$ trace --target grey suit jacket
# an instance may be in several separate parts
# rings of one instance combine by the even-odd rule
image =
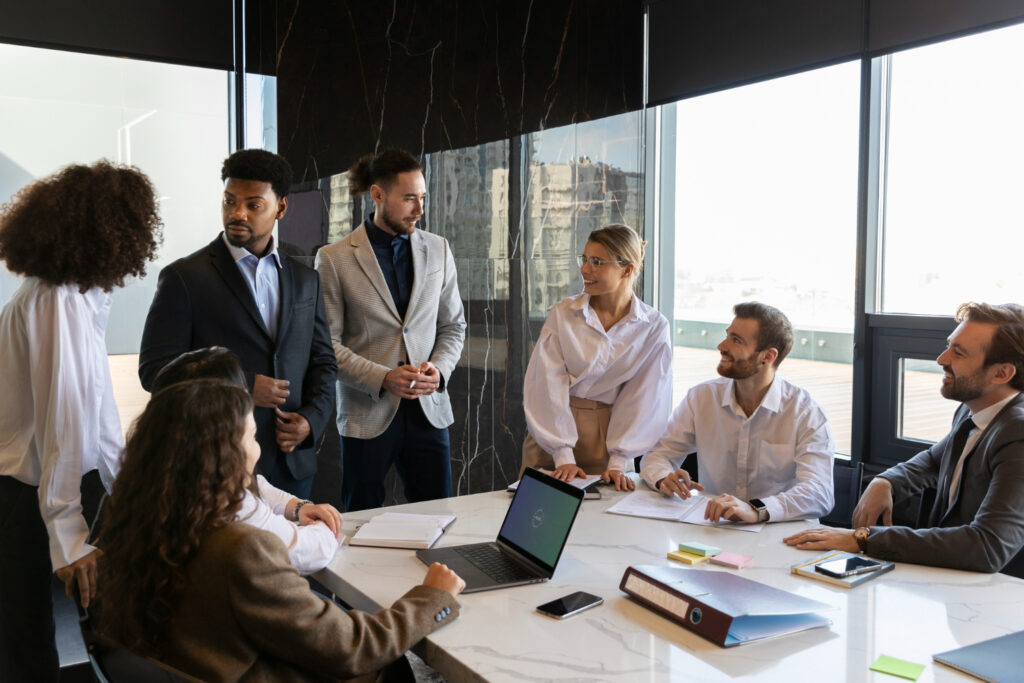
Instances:
[[[458,288],[454,259],[449,244],[443,237],[417,229],[410,237],[414,277],[405,321],[400,317],[363,225],[347,236],[317,253],[316,268],[320,275],[331,338],[338,368],[337,385],[337,421],[339,432],[344,436],[367,439],[380,435],[392,421],[401,399],[390,392],[381,393],[385,374],[405,362],[417,365],[429,360],[440,370],[445,387],[461,355],[466,329],[463,307]],[[418,399],[426,417],[437,428],[449,427],[454,420],[447,390],[440,390]]]
[[[872,527],[867,546],[868,554],[883,559],[986,572],[1004,571],[1019,576],[1024,568],[1024,419],[1024,394],[1020,394],[1002,409],[985,430],[964,463],[960,484],[950,505],[948,499],[951,475],[956,463],[952,448],[953,436],[969,412],[963,404],[954,416],[954,428],[945,438],[907,461],[887,470],[880,475],[892,483],[894,502],[930,487],[937,488],[936,499],[929,518],[929,528],[917,529],[906,527]]]
[[[460,604],[445,590],[418,585],[388,608],[374,614],[352,610],[347,612],[311,593],[308,584],[289,563],[284,545],[274,535],[239,522],[211,532],[204,538],[196,556],[185,566],[185,582],[159,653],[143,652],[203,681],[297,681],[346,679],[374,672],[400,656],[427,634],[457,618]]]

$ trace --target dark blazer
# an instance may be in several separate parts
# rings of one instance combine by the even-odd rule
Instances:
[[[280,316],[277,340],[271,339],[251,293],[220,235],[211,244],[165,267],[160,274],[157,289],[146,320],[140,351],[139,374],[144,389],[149,390],[159,370],[183,352],[220,344],[232,350],[239,358],[251,390],[256,373],[290,381],[290,395],[281,410],[303,414],[311,426],[311,435],[290,454],[281,453],[276,441],[274,410],[256,407],[254,413],[261,452],[260,468],[271,483],[280,486],[273,475],[283,465],[295,480],[312,476],[316,469],[315,445],[319,443],[333,409],[336,365],[325,315],[319,277],[316,272],[281,253],[280,286]]]
[[[289,563],[284,545],[274,535],[239,522],[214,531],[204,538],[197,554],[185,568],[185,581],[158,653],[148,653],[177,669],[205,681],[299,681],[344,679],[369,674],[392,662],[428,634],[456,619],[459,613],[459,602],[445,590],[417,585],[388,608],[372,614],[354,610],[346,612],[311,592],[308,584]]]
[[[928,528],[914,529],[907,527],[872,527],[867,546],[867,554],[884,559],[985,572],[1003,571],[1016,576],[1024,576],[1024,394],[1019,394],[1002,409],[987,427],[965,461],[959,486],[951,505],[948,500],[951,475],[957,460],[951,452],[953,437],[959,426],[970,414],[964,404],[955,413],[952,432],[925,451],[879,475],[892,483],[894,501],[902,500],[929,487],[937,488],[936,499],[929,515]]]

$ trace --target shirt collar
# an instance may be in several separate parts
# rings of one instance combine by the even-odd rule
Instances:
[[[763,408],[777,414],[780,411],[782,403],[782,383],[776,375],[773,379],[771,384],[767,392],[754,412]],[[721,403],[722,407],[729,408],[737,415],[746,416],[745,412],[738,403],[736,396],[736,381],[730,378],[727,384],[727,388],[722,397]]]
[[[375,214],[370,214],[365,223],[365,227],[368,237],[373,244],[384,246],[390,246],[396,237],[408,241],[411,236],[402,234],[393,236],[378,227],[374,224],[373,219]]]
[[[630,305],[630,311],[618,322],[620,323],[637,320],[638,321],[648,321],[650,316],[648,311],[644,311],[641,305],[639,297],[633,294]],[[575,296],[570,307],[574,310],[580,311],[586,319],[590,320],[595,314],[590,304],[591,295],[585,292]]]
[[[1006,405],[1016,397],[1021,392],[1016,392],[1006,398],[986,408],[971,416],[976,426],[980,431],[984,431],[990,423],[1002,409]]]
[[[233,259],[236,263],[250,256],[261,259],[245,248],[232,245],[227,239],[226,234],[222,231],[221,237]],[[274,238],[271,235],[268,253],[263,257],[272,256],[278,269],[282,269],[282,264]]]

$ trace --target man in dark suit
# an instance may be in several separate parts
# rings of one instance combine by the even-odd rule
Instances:
[[[300,498],[309,498],[316,463],[316,449],[332,410],[336,369],[319,281],[315,271],[278,252],[272,233],[275,222],[285,214],[292,171],[284,158],[266,151],[255,149],[238,151],[225,160],[221,173],[224,184],[222,211],[224,231],[205,247],[163,268],[145,326],[140,353],[139,377],[148,391],[161,368],[183,352],[215,345],[228,347],[240,358],[256,407],[254,412],[261,450],[260,471],[273,485]]]
[[[1024,388],[1024,307],[1014,304],[993,305],[970,303],[960,306],[956,318],[959,325],[949,337],[947,349],[936,359],[944,372],[941,393],[946,398],[962,402],[955,415],[951,433],[925,451],[877,476],[867,487],[853,514],[853,530],[819,529],[804,531],[785,540],[788,544],[807,549],[835,549],[866,553],[877,558],[984,572],[1000,571],[1024,578],[1024,397],[1020,393]],[[891,527],[893,503],[931,487],[937,490],[926,528]],[[881,516],[884,526],[872,526]]]

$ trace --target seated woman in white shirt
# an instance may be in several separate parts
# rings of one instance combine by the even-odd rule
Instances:
[[[311,574],[327,566],[337,551],[342,519],[337,509],[328,504],[315,504],[307,500],[301,500],[273,486],[261,475],[256,475],[239,508],[236,519],[274,534],[284,543],[293,566],[303,575]],[[229,349],[222,347],[210,347],[184,353],[163,368],[155,378],[152,388],[154,394],[164,388],[180,382],[201,379],[221,380],[244,389],[246,385],[244,374],[239,361]]]
[[[643,264],[643,243],[630,227],[614,224],[592,232],[579,259],[584,292],[559,302],[551,310],[532,353],[524,381],[524,405],[528,431],[523,448],[523,467],[553,469],[556,477],[565,481],[595,473],[618,490],[631,490],[635,487],[625,473],[633,470],[633,459],[653,447],[664,431],[671,404],[672,354],[668,320],[634,294],[634,286]]]

